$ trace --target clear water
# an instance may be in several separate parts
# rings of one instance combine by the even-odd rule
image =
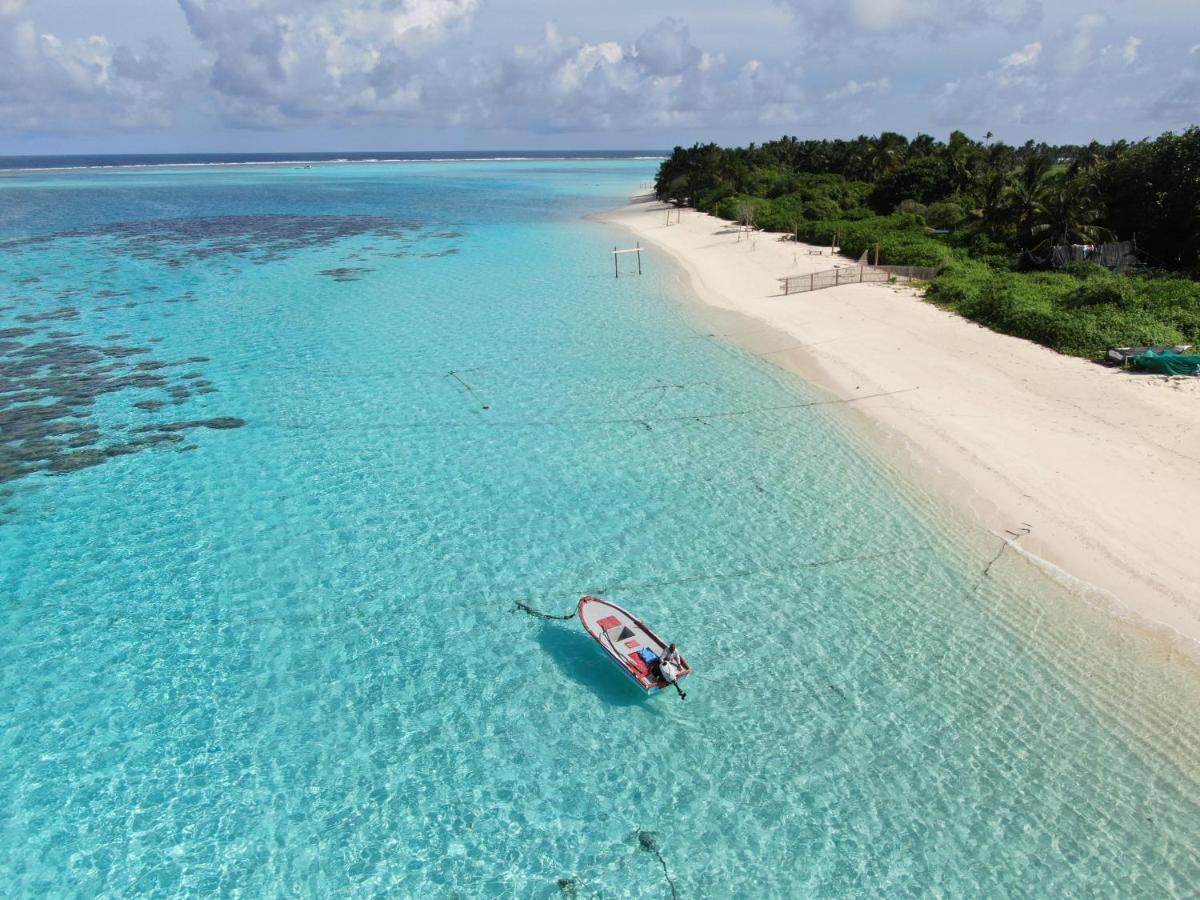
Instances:
[[[1168,647],[1113,626],[1004,554],[982,575],[996,548],[898,479],[806,385],[704,333],[672,301],[678,277],[651,254],[643,277],[612,278],[610,248],[628,239],[581,216],[614,205],[653,173],[651,161],[595,161],[35,174],[0,181],[0,416],[4,479],[0,484],[0,880],[8,897],[99,895],[665,897],[733,896],[1187,896],[1200,884],[1197,705],[1189,663]],[[515,601],[563,614],[588,590],[633,607],[682,646],[696,670],[687,699],[641,697],[577,627],[515,612]]]

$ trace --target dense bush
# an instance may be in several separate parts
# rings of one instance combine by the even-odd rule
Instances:
[[[949,172],[945,161],[932,157],[924,157],[908,162],[896,172],[883,178],[877,183],[870,196],[871,207],[880,211],[890,211],[906,200],[912,200],[924,204],[933,203],[947,196],[951,187]]]
[[[1151,278],[1115,276],[1100,267],[1100,273],[1081,268],[1077,274],[998,272],[974,261],[955,263],[929,286],[928,297],[939,304],[994,329],[1032,340],[1073,356],[1098,357],[1111,346],[1175,344],[1193,342],[1200,336],[1200,285],[1180,278]]]
[[[926,220],[927,206],[919,201],[910,199],[900,202],[894,211],[897,214],[917,217],[924,223]]]
[[[1118,276],[1108,278],[1088,277],[1082,283],[1063,298],[1063,305],[1073,308],[1108,306],[1128,310],[1138,307],[1142,299],[1136,290],[1132,279]]]
[[[954,228],[964,223],[968,217],[968,212],[960,202],[954,201],[938,201],[927,206],[924,216],[926,221],[931,226],[937,228]]]

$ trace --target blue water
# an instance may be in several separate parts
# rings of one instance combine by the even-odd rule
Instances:
[[[654,162],[630,160],[129,170],[15,175],[0,181],[0,878],[6,897],[169,895],[522,897],[1189,896],[1200,882],[1199,721],[1194,672],[1180,653],[1074,600],[1007,551],[983,574],[999,547],[902,480],[826,397],[719,338],[679,306],[680,276],[652,252],[643,275],[613,279],[611,248],[629,239],[582,216],[615,205],[653,175]],[[519,613],[515,602],[566,615],[584,591],[633,607],[680,644],[695,669],[687,697],[641,697],[577,626]]]
[[[383,162],[457,161],[572,160],[608,160],[661,158],[668,154],[661,150],[550,150],[503,150],[493,151],[364,151],[265,153],[208,153],[53,155],[0,156],[0,170],[52,170],[139,167],[222,166],[295,163],[306,164],[360,162],[378,163]]]

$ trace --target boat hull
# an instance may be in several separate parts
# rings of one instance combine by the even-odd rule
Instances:
[[[582,626],[614,664],[646,694],[654,694],[671,685],[659,674],[656,662],[649,661],[647,657],[660,658],[669,645],[639,618],[615,603],[592,596],[585,596],[579,601],[578,614]],[[682,681],[691,673],[690,666],[683,660],[677,682]]]

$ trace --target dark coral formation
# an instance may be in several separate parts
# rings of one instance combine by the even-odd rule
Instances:
[[[194,394],[214,390],[196,371],[188,371],[191,383],[170,374],[173,367],[196,364],[190,361],[170,362],[146,357],[151,349],[114,342],[93,344],[80,341],[77,333],[57,331],[42,333],[35,328],[0,329],[0,482],[11,481],[38,472],[61,475],[102,464],[107,460],[157,447],[181,445],[185,432],[195,428],[225,429],[243,426],[243,420],[231,417],[162,422],[130,428],[124,425],[101,427],[93,412],[99,398],[118,392],[151,392],[157,395],[134,401],[131,406],[153,414],[169,403],[181,404]]]
[[[99,465],[111,459],[154,448],[194,451],[196,444],[185,442],[185,433],[198,429],[231,429],[246,424],[234,416],[149,422],[172,407],[217,390],[201,368],[210,358],[199,354],[177,360],[157,358],[159,337],[133,342],[124,322],[105,338],[86,338],[79,332],[62,330],[90,314],[114,311],[128,323],[135,319],[124,311],[152,303],[181,304],[199,300],[195,291],[169,292],[154,284],[113,285],[124,260],[151,261],[172,269],[195,264],[214,268],[216,256],[261,266],[310,249],[331,248],[348,240],[339,265],[318,273],[340,283],[354,281],[373,270],[360,263],[388,256],[440,256],[458,251],[437,242],[426,254],[411,247],[423,241],[449,241],[461,236],[461,232],[428,230],[419,224],[373,215],[319,216],[285,214],[214,216],[114,223],[0,240],[0,263],[10,259],[33,269],[47,251],[70,250],[60,242],[86,241],[86,255],[112,254],[90,273],[103,281],[88,285],[86,269],[67,263],[32,272],[0,268],[0,275],[9,291],[0,312],[16,312],[0,329],[0,483],[39,473],[61,475]],[[135,425],[102,423],[95,411],[100,398],[120,393]],[[225,273],[234,278],[241,268],[226,264]],[[145,268],[137,270],[139,283]]]
[[[214,256],[242,256],[260,264],[281,260],[296,252],[314,247],[331,246],[346,239],[369,235],[394,240],[411,240],[419,231],[421,226],[386,217],[366,215],[326,216],[280,214],[216,216],[118,223],[0,241],[0,252],[17,253],[36,252],[55,240],[75,238],[100,238],[112,243],[114,252],[128,258],[159,261],[173,268]],[[37,284],[37,276],[30,276],[17,283]],[[108,297],[123,296],[124,292],[110,291]]]
[[[323,270],[318,273],[319,275],[330,277],[339,282],[345,282],[356,281],[364,274],[374,270],[363,267],[340,267],[332,269]]]

